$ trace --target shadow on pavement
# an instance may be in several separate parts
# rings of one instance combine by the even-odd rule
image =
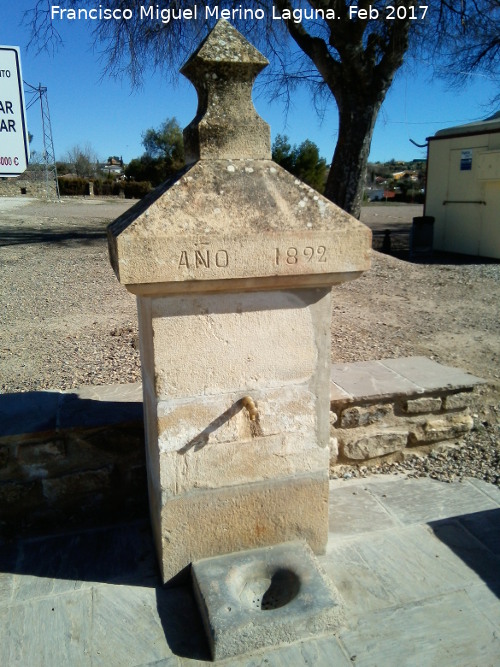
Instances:
[[[44,229],[39,226],[35,227],[15,226],[10,227],[2,226],[0,230],[0,247],[39,243],[50,244],[70,245],[74,244],[95,245],[107,237],[106,229],[104,223],[102,223],[102,228],[78,226],[78,228],[72,229]]]
[[[149,521],[145,519],[125,524],[120,524],[41,537],[20,539],[0,546],[0,571],[23,576],[29,575],[40,578],[136,586],[154,585],[159,581],[159,577]]]
[[[161,583],[149,520],[142,520],[131,523],[72,533],[20,540],[16,543],[0,545],[0,573],[16,575],[17,590],[20,600],[29,600],[30,596],[46,591],[52,593],[56,587],[59,592],[78,588],[78,582],[89,582],[114,586],[138,587],[154,589],[158,616],[171,651],[178,656],[201,660],[210,660],[210,654],[201,619],[189,580],[170,588],[164,587]]]
[[[190,659],[204,661],[211,661],[211,655],[209,645],[204,630],[202,620],[191,585],[187,583],[185,585],[172,588],[156,587],[157,608],[167,642],[171,651],[177,656]]]
[[[493,509],[445,519],[428,523],[437,538],[451,549],[462,561],[478,575],[495,595],[500,598],[500,509]]]

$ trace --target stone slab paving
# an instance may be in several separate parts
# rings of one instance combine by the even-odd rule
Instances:
[[[61,396],[60,392],[42,391],[20,393],[0,394],[0,438],[26,433],[35,433],[55,430],[57,423],[57,417]]]
[[[355,362],[343,364],[332,364],[331,371],[332,384],[336,385],[335,393],[331,398],[345,398],[342,394],[338,395],[340,389],[346,394],[354,398],[361,399],[381,398],[398,394],[404,395],[416,393],[420,390],[414,383],[386,367],[379,361],[368,361],[364,362]]]
[[[403,396],[449,389],[469,389],[486,381],[457,368],[445,366],[425,357],[408,357],[400,358],[338,364],[333,364],[331,368],[331,400],[349,399],[366,400],[386,398],[397,394]]]
[[[326,554],[318,559],[344,600],[346,622],[336,636],[326,634],[310,640],[256,652],[217,664],[259,667],[359,665],[387,667],[408,665],[445,667],[498,666],[500,653],[500,495],[498,488],[476,480],[447,484],[425,479],[405,479],[394,476],[374,476],[366,479],[336,480],[330,484],[330,535]],[[133,523],[55,536],[25,539],[18,543],[0,543],[0,665],[30,667],[94,666],[113,667],[178,667],[213,664],[194,597],[188,585],[162,588],[147,518]]]
[[[449,665],[465,667],[469,666],[498,665],[499,642],[493,627],[487,624],[483,615],[470,601],[465,592],[459,590],[446,595],[437,596],[408,605],[398,605],[361,617],[351,630],[341,633],[340,639],[351,655],[352,664],[365,667],[386,666],[440,666]]]
[[[452,516],[465,515],[497,508],[499,504],[492,498],[468,483],[447,484],[427,478],[422,478],[417,485],[413,479],[401,480],[396,487],[390,482],[380,484],[370,487],[370,491],[392,516],[398,520],[404,525],[434,521]]]
[[[472,375],[460,369],[442,365],[426,357],[405,357],[381,360],[381,365],[392,370],[402,377],[419,386],[426,391],[432,391],[451,388],[456,389],[464,389],[472,386],[476,384],[484,384],[485,380]]]

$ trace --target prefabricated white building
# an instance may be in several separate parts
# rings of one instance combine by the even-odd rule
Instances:
[[[424,215],[435,217],[433,249],[496,258],[500,258],[500,112],[485,121],[444,129],[428,139],[427,186]]]

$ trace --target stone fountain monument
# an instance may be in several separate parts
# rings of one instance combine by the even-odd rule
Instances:
[[[120,282],[137,297],[144,399],[148,479],[151,518],[163,579],[167,582],[196,560],[297,540],[306,541],[315,553],[324,552],[328,533],[328,501],[331,286],[357,277],[370,266],[371,231],[271,160],[269,127],[256,113],[251,99],[253,82],[268,61],[228,23],[221,20],[181,70],[196,87],[199,99],[196,117],[184,131],[187,166],[110,225],[108,232],[111,263]]]

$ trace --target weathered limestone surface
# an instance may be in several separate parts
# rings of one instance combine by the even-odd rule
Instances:
[[[473,423],[471,415],[453,415],[440,419],[428,419],[423,424],[418,426],[410,431],[409,444],[426,444],[456,438],[471,430]]]
[[[362,434],[354,432],[346,433],[339,431],[338,436],[342,443],[342,453],[344,457],[351,460],[360,461],[390,454],[405,448],[407,444],[408,436],[407,430],[398,432],[395,428],[392,429],[388,428],[385,432],[380,430],[373,430],[363,429]]]
[[[392,404],[376,404],[364,407],[359,406],[349,407],[343,410],[341,414],[340,425],[341,428],[348,428],[362,426],[366,426],[381,421],[385,420],[393,414],[394,410]]]
[[[270,159],[270,128],[258,115],[251,101],[251,91],[256,75],[269,64],[266,58],[237,32],[224,22],[219,22],[209,39],[204,40],[180,71],[194,84],[198,95],[198,107],[196,116],[184,131],[184,139],[187,164],[202,159],[214,159],[239,155],[247,158]]]
[[[115,221],[109,228],[111,262],[121,282],[137,293],[160,292],[165,293],[228,290],[228,284],[219,285],[216,281],[240,279],[234,287],[255,285],[251,280],[267,278],[270,286],[285,284],[296,275],[306,276],[310,285],[328,285],[355,277],[369,267],[370,231],[312,189],[269,160],[235,159],[200,161],[153,192]],[[156,283],[170,283],[160,287]]]
[[[465,409],[469,406],[470,400],[470,393],[466,392],[461,392],[448,395],[443,400],[443,407],[447,410],[461,410]]]
[[[320,474],[282,478],[246,485],[239,485],[179,495],[165,503],[161,509],[161,533],[164,575],[169,579],[203,554],[207,557],[289,541],[299,538],[306,540],[315,553],[321,554],[325,552],[324,525],[328,525],[328,477],[324,471]]]
[[[439,397],[426,397],[424,398],[420,398],[408,400],[406,404],[406,412],[414,414],[425,413],[440,412],[442,405],[442,399]]]
[[[160,294],[269,288],[297,284],[296,276],[303,276],[300,286],[330,285],[356,276],[369,267],[371,242],[370,230],[271,161],[269,126],[256,114],[251,97],[253,80],[268,61],[225,21],[220,21],[211,34],[181,70],[195,85],[199,100],[197,115],[184,132],[188,166],[111,224],[108,233],[111,262],[119,280],[135,293]]]
[[[188,166],[110,225],[108,232],[111,263],[120,282],[137,295],[143,379],[147,461],[152,524],[165,582],[195,559],[296,539],[305,539],[317,553],[326,545],[328,526],[325,486],[328,476],[331,285],[357,276],[369,267],[370,230],[271,161],[269,127],[256,113],[251,98],[253,81],[267,61],[226,22],[221,20],[182,69],[198,90],[198,114],[184,132]],[[257,411],[256,420],[244,406],[244,397],[250,397]]]
[[[214,661],[230,657],[235,658],[252,650],[274,645],[295,642],[299,639],[337,631],[344,623],[340,599],[333,587],[327,579],[307,545],[301,542],[293,542],[255,550],[206,559],[193,564],[192,573],[194,588]],[[285,605],[268,607],[275,595],[283,596],[280,601],[288,600]]]
[[[156,367],[155,390],[159,400],[184,399],[191,396],[217,396],[245,387],[257,391],[263,382],[280,387],[286,384],[295,385],[307,381],[314,372],[318,357],[324,351],[317,346],[324,344],[324,339],[316,340],[315,332],[320,326],[329,306],[329,294],[308,290],[257,292],[245,294],[227,294],[222,299],[217,295],[187,296],[155,299],[152,305],[152,341]],[[218,361],[207,376],[205,364],[208,357]]]

